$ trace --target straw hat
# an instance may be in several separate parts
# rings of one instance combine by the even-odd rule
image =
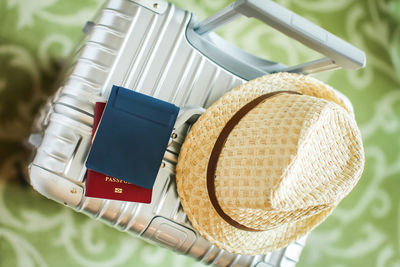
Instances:
[[[204,237],[216,246],[234,253],[255,255],[264,254],[282,247],[306,234],[324,220],[356,184],[362,173],[364,162],[364,155],[361,136],[350,107],[338,96],[332,88],[313,78],[299,74],[279,73],[266,76],[244,83],[226,94],[211,106],[195,123],[187,136],[181,149],[176,170],[177,188],[184,209],[193,226]]]

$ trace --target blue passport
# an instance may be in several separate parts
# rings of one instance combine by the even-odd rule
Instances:
[[[179,108],[172,104],[125,88],[116,86],[113,87],[103,115],[94,138],[86,163],[87,168],[107,175],[112,177],[116,177],[127,182],[149,189],[153,187],[157,175],[170,137],[179,111]]]

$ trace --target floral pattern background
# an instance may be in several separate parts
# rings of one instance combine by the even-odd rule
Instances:
[[[102,3],[95,0],[0,0],[0,266],[203,266],[189,258],[146,243],[42,197],[25,182],[27,161],[30,153],[23,145],[29,134],[34,115],[47,98],[54,92],[58,73],[65,59],[82,36],[81,28],[85,21],[90,19]],[[315,76],[345,93],[353,102],[357,119],[363,135],[367,161],[363,177],[354,191],[340,204],[331,217],[311,234],[298,266],[400,266],[400,49],[400,0],[278,0],[277,2],[289,8],[364,50],[367,54],[368,63],[365,69],[357,71],[338,70]],[[218,31],[225,39],[259,56],[292,64],[317,58],[317,54],[256,21],[243,18],[231,23]],[[232,1],[226,0],[173,0],[175,4],[196,14],[200,18],[204,18]]]

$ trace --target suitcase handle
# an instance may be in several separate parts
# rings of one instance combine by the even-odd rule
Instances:
[[[197,106],[185,106],[180,109],[180,110],[174,126],[174,129],[178,129],[183,126],[186,122],[193,123],[197,120],[198,117],[202,115],[205,111],[205,109],[201,107]]]
[[[195,25],[194,29],[197,34],[202,35],[217,28],[241,15],[248,17],[253,17],[278,30],[290,37],[326,56],[326,58],[319,59],[295,66],[280,70],[280,71],[308,73],[318,72],[341,67],[345,69],[357,69],[365,66],[366,62],[366,58],[365,53],[352,45],[309,21],[274,2],[270,0],[239,0],[222,9],[213,15]]]

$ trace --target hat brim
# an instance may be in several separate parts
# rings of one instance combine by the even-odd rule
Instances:
[[[259,232],[252,232],[241,230],[230,225],[218,215],[209,199],[206,181],[207,164],[213,147],[219,133],[227,121],[239,108],[260,95],[276,91],[285,90],[297,91],[303,94],[321,98],[338,104],[350,112],[351,108],[345,105],[345,103],[333,89],[319,81],[310,77],[302,75],[285,73],[279,73],[262,77],[239,86],[226,94],[209,108],[197,121],[187,136],[179,154],[176,177],[178,193],[184,210],[193,226],[199,233],[213,244],[222,249],[235,253],[251,255],[264,254],[285,246],[303,236],[320,223],[331,213],[334,207],[330,207],[316,214],[291,223],[287,223],[275,228]],[[222,105],[226,105],[232,102],[232,98],[237,102],[228,113],[220,114]],[[218,121],[211,126],[217,130],[210,131],[210,120]]]

